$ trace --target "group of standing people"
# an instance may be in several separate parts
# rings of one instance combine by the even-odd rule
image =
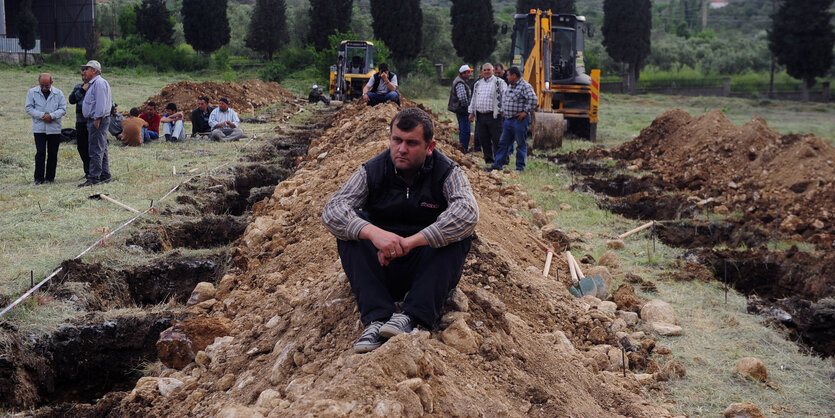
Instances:
[[[62,136],[61,118],[67,113],[67,103],[76,105],[75,137],[84,172],[79,188],[113,181],[109,166],[108,143],[108,132],[126,145],[137,146],[160,138],[160,125],[166,141],[174,142],[186,140],[185,116],[174,103],[168,103],[162,115],[157,112],[157,104],[152,101],[147,103],[144,113],[134,106],[125,119],[118,111],[118,105],[113,103],[110,85],[102,76],[102,65],[94,59],[81,66],[81,83],[76,84],[68,99],[61,90],[53,86],[53,79],[50,73],[39,74],[38,85],[27,92],[25,110],[32,117],[32,130],[36,146],[34,184],[53,183],[55,179],[58,151]],[[240,119],[235,111],[229,107],[228,99],[221,97],[217,108],[210,107],[208,97],[198,97],[197,107],[191,114],[192,136],[204,135],[218,141],[236,141],[245,136],[239,127]]]
[[[532,86],[524,80],[518,67],[510,67],[506,72],[502,64],[496,64],[496,69],[491,63],[484,63],[481,68],[481,76],[471,87],[470,80],[473,70],[466,64],[459,67],[459,76],[453,81],[449,98],[448,109],[456,114],[459,127],[459,141],[463,151],[469,153],[470,132],[470,123],[475,122],[474,152],[482,151],[487,170],[499,170],[509,163],[510,156],[516,143],[516,170],[524,171],[526,160],[527,146],[526,142],[527,130],[531,122],[531,114],[537,107],[538,101]]]

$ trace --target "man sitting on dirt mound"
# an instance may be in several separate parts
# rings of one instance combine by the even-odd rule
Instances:
[[[242,130],[238,127],[240,120],[236,112],[229,107],[228,99],[224,97],[219,99],[218,108],[214,109],[210,115],[209,120],[209,124],[213,130],[211,136],[213,140],[225,142],[237,141],[244,136]]]
[[[477,204],[469,183],[461,168],[435,149],[433,122],[425,112],[415,107],[399,112],[392,120],[389,149],[363,164],[325,205],[322,217],[323,223],[335,235],[342,264],[357,300],[365,330],[352,349],[359,354],[375,350],[388,338],[411,331],[415,324],[431,328],[437,320],[448,293],[458,285],[465,258],[471,247],[471,237],[479,216]],[[403,300],[402,311],[396,314],[395,301]]]

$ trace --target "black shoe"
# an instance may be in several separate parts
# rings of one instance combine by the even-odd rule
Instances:
[[[165,138],[166,142],[172,142],[172,138],[170,134],[165,134]]]
[[[47,183],[51,184],[55,183],[54,179],[50,180],[44,180],[43,183]]]
[[[77,187],[81,188],[83,187],[92,186],[100,183],[98,182],[100,181],[96,180],[88,179],[87,181],[83,183],[78,185]]]
[[[41,185],[43,182],[43,180],[34,180],[33,185]]]
[[[353,348],[354,352],[360,354],[369,352],[381,346],[385,339],[380,334],[380,328],[385,324],[381,321],[374,321],[366,327],[360,339],[354,344]]]
[[[102,180],[99,181],[99,183],[109,183],[113,181],[112,177],[109,177],[109,178]]]
[[[81,181],[85,181],[87,178],[87,174],[83,175],[79,178],[76,180]]]

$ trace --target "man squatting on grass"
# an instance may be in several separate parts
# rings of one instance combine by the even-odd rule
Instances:
[[[450,291],[457,286],[478,218],[478,207],[469,183],[461,168],[435,149],[433,122],[425,112],[414,107],[399,112],[391,121],[389,149],[363,164],[324,206],[322,222],[336,237],[341,261],[356,298],[365,330],[352,349],[359,354],[375,350],[388,338],[411,331],[415,324],[431,328],[438,319],[442,306]],[[395,303],[403,299],[402,312],[395,313]]]

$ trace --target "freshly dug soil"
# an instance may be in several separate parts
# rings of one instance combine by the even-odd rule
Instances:
[[[835,247],[835,166],[835,148],[830,143],[812,135],[790,134],[784,136],[769,128],[765,120],[757,117],[741,127],[734,126],[718,109],[695,118],[678,108],[662,114],[636,138],[614,149],[611,155],[643,169],[652,171],[664,181],[703,199],[712,197],[711,207],[724,206],[731,211],[742,213],[745,219],[763,224],[774,230],[775,222],[784,239],[806,240],[824,248]]]
[[[312,143],[298,171],[278,185],[268,203],[253,207],[254,217],[234,251],[233,268],[219,282],[215,303],[202,316],[229,318],[231,333],[208,347],[200,365],[192,363],[180,371],[168,369],[160,377],[183,381],[184,387],[166,396],[147,385],[135,388],[111,414],[142,416],[224,415],[337,416],[467,415],[494,416],[619,416],[654,417],[670,415],[666,409],[649,404],[643,388],[630,373],[623,379],[618,368],[608,372],[604,342],[614,343],[614,337],[606,332],[607,323],[567,292],[569,274],[564,261],[554,260],[561,281],[541,276],[544,254],[528,239],[529,221],[518,213],[536,205],[515,186],[504,184],[501,173],[485,174],[476,161],[441,142],[438,148],[465,168],[479,203],[480,220],[459,287],[466,303],[445,310],[445,317],[436,329],[395,337],[370,354],[357,355],[351,347],[362,331],[354,299],[339,262],[335,241],[319,220],[325,202],[360,164],[388,147],[388,123],[398,109],[390,103],[371,108],[355,102],[339,110],[332,128]],[[451,137],[444,126],[436,138]],[[597,329],[595,343],[588,339],[591,329]]]
[[[256,79],[239,82],[216,82],[208,81],[199,83],[188,81],[182,81],[163,87],[158,95],[150,97],[145,103],[152,101],[157,103],[158,111],[162,112],[168,102],[172,102],[189,117],[191,111],[197,107],[197,98],[202,96],[209,97],[211,106],[216,107],[218,99],[225,96],[229,101],[229,106],[239,114],[251,112],[255,109],[279,102],[292,102],[297,100],[296,96],[284,89],[280,84],[272,82],[265,82]]]

